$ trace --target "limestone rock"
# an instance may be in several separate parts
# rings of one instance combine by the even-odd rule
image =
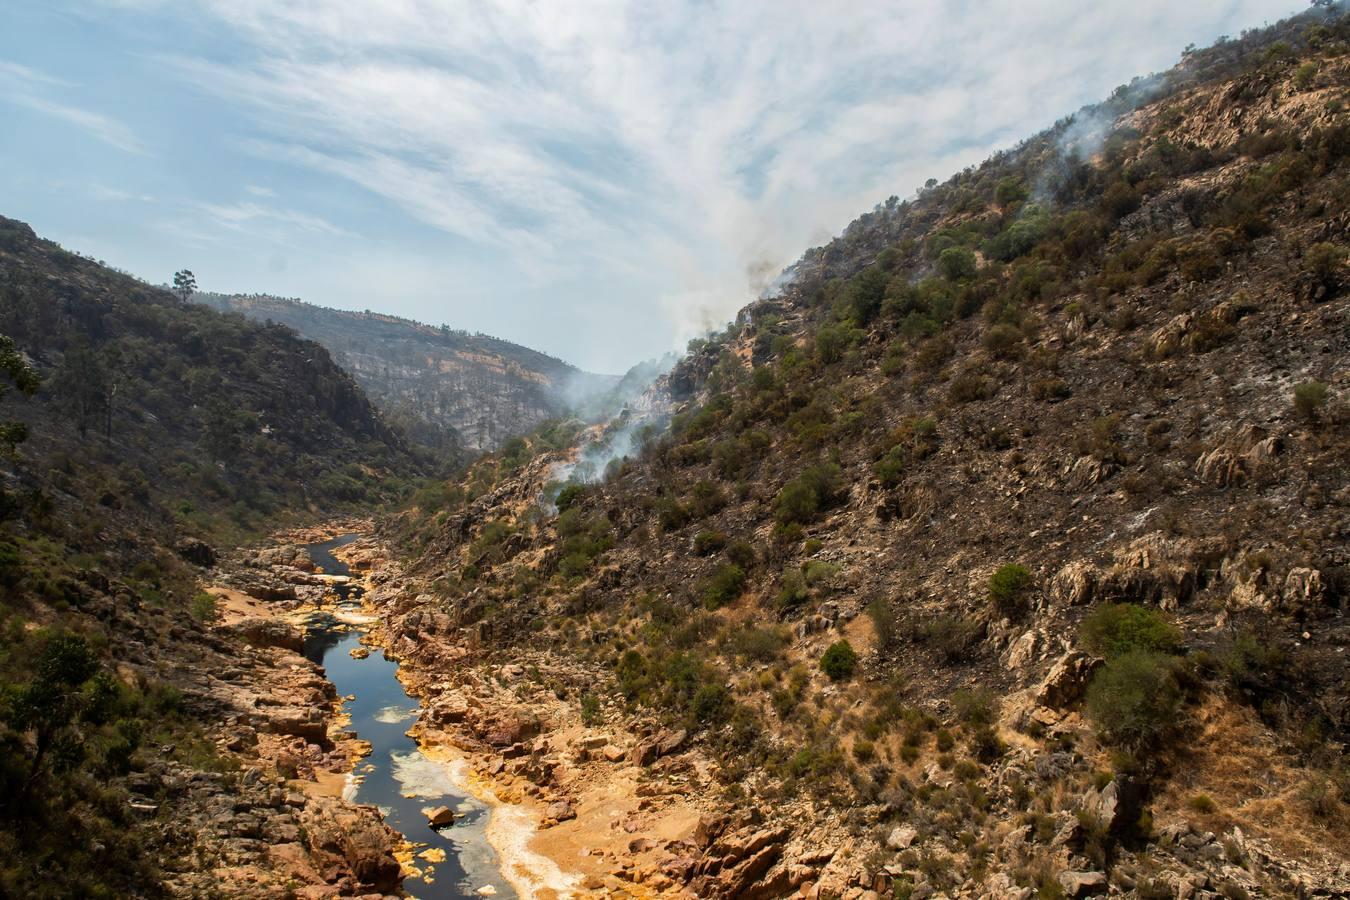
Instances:
[[[917,830],[909,826],[900,826],[893,829],[888,835],[886,841],[887,846],[896,850],[904,850],[909,848],[918,837]]]
[[[452,825],[455,819],[455,814],[449,807],[441,806],[426,810],[426,815],[428,820],[428,824],[433,828],[438,828]]]
[[[1053,709],[1063,709],[1078,701],[1083,695],[1092,676],[1101,664],[1100,660],[1079,651],[1071,651],[1058,658],[1033,694],[1033,703]]]
[[[1066,896],[1070,898],[1077,898],[1105,894],[1108,889],[1108,882],[1107,877],[1104,873],[1092,871],[1076,871],[1070,870],[1059,873],[1057,879]]]

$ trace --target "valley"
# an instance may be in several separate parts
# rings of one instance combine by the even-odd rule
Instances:
[[[1114,897],[1186,900],[1350,897],[1350,73],[1350,13],[1327,3],[1213,45],[904,200],[891,196],[802,257],[765,293],[678,356],[610,379],[496,338],[273,297],[169,292],[64,248],[13,218],[0,227],[0,897],[798,898],[804,900],[946,900]]]

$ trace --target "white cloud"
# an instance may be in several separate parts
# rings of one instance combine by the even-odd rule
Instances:
[[[1221,0],[1181,5],[1171,0],[1120,0],[1086,7],[1072,0],[897,0],[856,0],[842,6],[797,0],[767,3],[639,0],[500,0],[491,4],[435,0],[314,0],[301,4],[256,0],[130,1],[153,15],[179,15],[229,36],[219,57],[176,54],[160,58],[172,70],[246,114],[250,125],[235,138],[249,153],[360,186],[421,223],[502,260],[527,289],[557,283],[588,286],[595,295],[637,290],[623,327],[651,345],[652,320],[664,314],[670,332],[727,320],[771,274],[890,194],[908,195],[928,177],[942,178],[1107,93],[1119,82],[1172,64],[1183,45],[1298,11],[1300,0]],[[304,232],[339,233],[328,220],[251,203],[205,207],[216,220],[235,228],[267,221]],[[421,289],[421,282],[393,277],[384,294]],[[271,189],[248,186],[251,197],[271,199]],[[466,290],[481,296],[493,285],[476,282]],[[578,287],[566,302],[586,302]]]
[[[266,206],[251,201],[233,204],[219,204],[201,203],[196,207],[221,226],[233,230],[244,230],[261,222],[279,223],[303,231],[324,233],[331,235],[350,235],[350,232],[320,217],[286,208]]]
[[[152,195],[94,183],[89,189],[92,196],[99,199],[114,202],[125,202],[134,201],[144,203],[156,203],[156,198]]]
[[[126,152],[141,155],[147,155],[147,149],[138,137],[123,123],[103,114],[51,98],[48,94],[51,90],[72,88],[71,83],[16,63],[0,60],[0,100],[30,109],[76,126],[101,141]]]

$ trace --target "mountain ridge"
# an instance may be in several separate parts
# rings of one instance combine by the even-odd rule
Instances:
[[[342,366],[352,372],[375,401],[413,436],[434,447],[444,442],[437,432],[448,432],[451,441],[471,450],[495,450],[507,439],[532,430],[544,421],[566,414],[577,402],[618,384],[619,377],[587,373],[558,358],[496,337],[429,325],[376,311],[341,310],[269,295],[229,295],[201,292],[192,299],[217,309],[241,313],[255,319],[277,321],[326,346]]]

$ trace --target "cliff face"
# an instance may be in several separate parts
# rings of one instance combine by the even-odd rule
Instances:
[[[450,440],[470,450],[494,450],[510,437],[528,432],[544,421],[567,411],[569,391],[589,392],[610,387],[617,379],[583,372],[560,360],[503,340],[424,324],[379,313],[336,310],[284,298],[201,293],[194,299],[220,310],[238,312],[252,319],[279,322],[328,348],[339,365],[351,373],[386,415],[424,443],[438,445]]]
[[[1320,12],[1188,55],[1181,65],[904,203],[883,204],[797,264],[797,280],[688,355],[660,385],[674,409],[668,432],[645,441],[601,483],[564,487],[556,515],[536,502],[570,459],[552,449],[514,469],[485,460],[444,508],[406,514],[387,533],[420,549],[402,582],[380,598],[392,647],[425,678],[429,709],[448,709],[443,729],[540,773],[539,787],[573,803],[583,830],[594,785],[640,770],[623,879],[684,889],[696,896],[1090,896],[1300,896],[1345,894],[1350,688],[1346,678],[1350,427],[1350,19]],[[487,673],[525,672],[509,690],[568,699],[516,710],[487,675],[465,676],[467,662]],[[500,725],[541,709],[527,742]]]

